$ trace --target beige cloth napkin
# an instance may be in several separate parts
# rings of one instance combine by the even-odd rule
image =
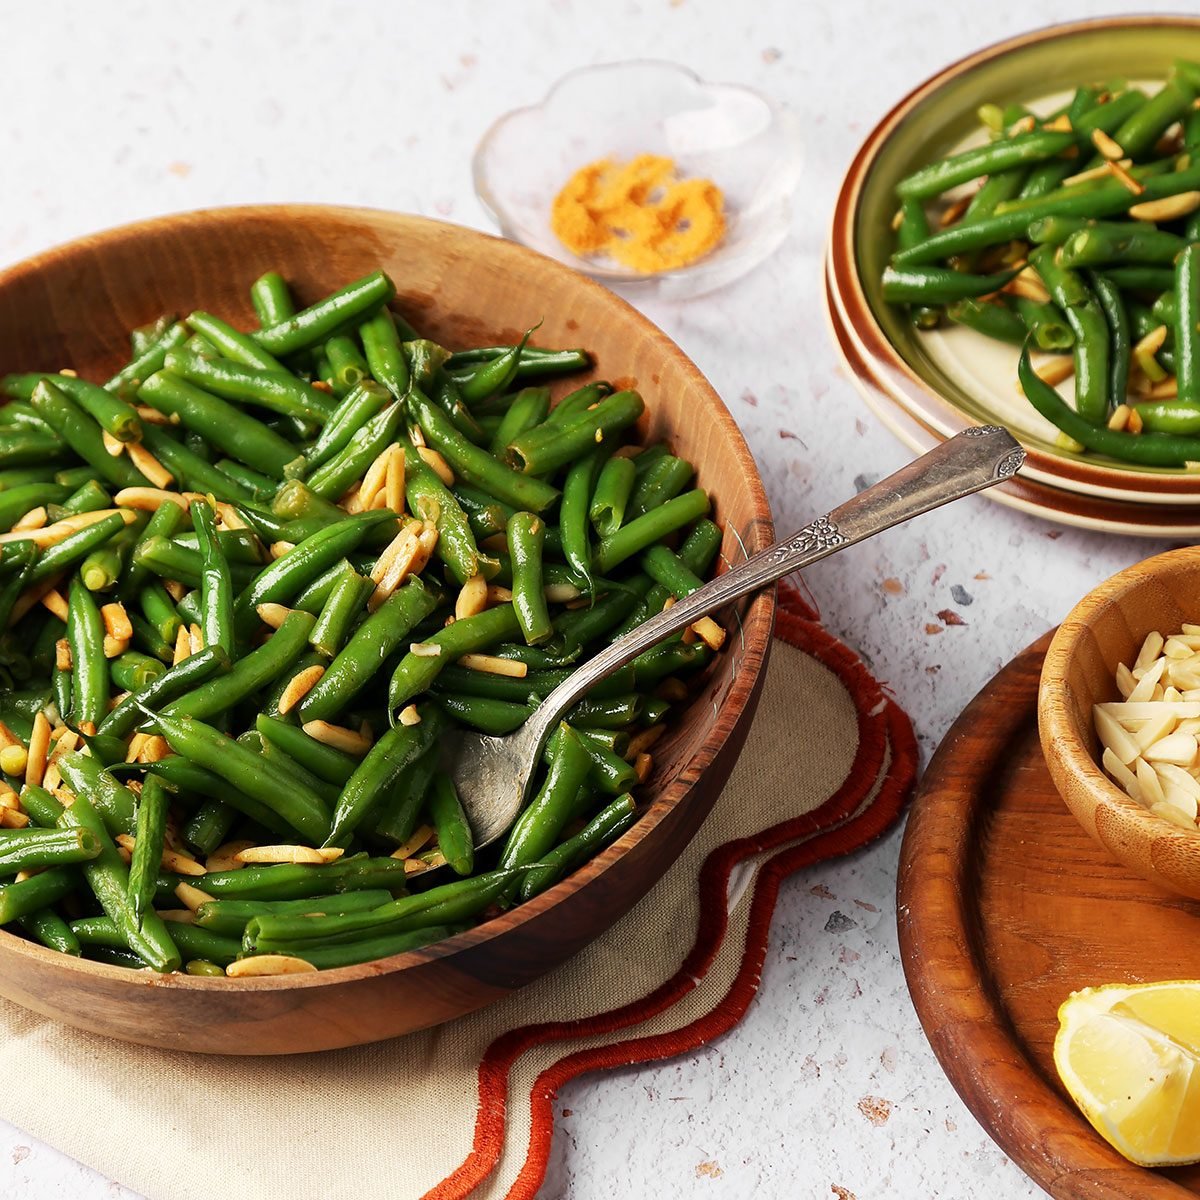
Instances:
[[[344,1200],[533,1197],[545,1173],[555,1088],[579,1071],[658,1058],[692,1048],[737,1023],[756,990],[779,880],[806,863],[852,850],[880,832],[896,817],[914,778],[915,752],[909,723],[850,652],[810,621],[795,593],[786,592],[760,710],[739,763],[712,813],[680,859],[640,904],[607,933],[558,970],[492,1007],[449,1024],[377,1045],[291,1058],[205,1057],[118,1043],[72,1029],[0,1000],[0,1112],[7,1120],[152,1200],[186,1200],[215,1192],[245,1200]]]

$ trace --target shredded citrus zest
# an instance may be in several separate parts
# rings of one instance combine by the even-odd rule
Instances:
[[[679,178],[674,159],[645,153],[623,164],[610,159],[598,160],[577,170],[559,193],[552,206],[551,225],[555,234],[571,252],[583,257],[605,254],[637,272],[648,274],[685,266],[707,254],[720,243],[725,233],[724,200],[721,190],[709,179]]]

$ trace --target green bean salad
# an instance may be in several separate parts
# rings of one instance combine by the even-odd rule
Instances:
[[[1180,60],[1154,93],[1120,82],[1080,85],[1067,104],[1045,117],[1019,106],[984,105],[978,112],[990,140],[914,171],[897,185],[896,250],[882,278],[885,301],[906,307],[918,329],[952,322],[1021,347],[1017,380],[1034,409],[1058,428],[1061,446],[1148,467],[1184,467],[1200,461],[1200,64]],[[1074,376],[1074,405],[1067,403],[1054,386]],[[944,195],[975,182],[973,189],[947,200]],[[1056,356],[1034,365],[1033,352]]]
[[[711,617],[643,654],[582,699],[549,739],[533,797],[502,844],[476,857],[464,809],[439,752],[464,727],[500,736],[518,728],[557,684],[608,642],[702,585],[722,540],[692,466],[664,445],[632,441],[644,404],[638,393],[588,381],[551,405],[551,382],[592,366],[587,352],[518,344],[451,351],[419,335],[392,307],[394,284],[378,271],[300,310],[282,276],[271,271],[250,288],[259,327],[248,333],[203,310],[132,331],[129,364],[102,384],[68,370],[7,375],[0,386],[0,765],[0,925],[56,951],[132,968],[234,976],[286,974],[367,962],[441,939],[545,890],[624,832],[637,816],[633,792],[653,768],[652,747],[725,636]]]

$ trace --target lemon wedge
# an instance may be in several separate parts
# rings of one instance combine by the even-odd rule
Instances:
[[[1054,1062],[1062,1082],[1091,1124],[1124,1157],[1142,1166],[1182,1165],[1200,1161],[1200,981],[1178,981],[1128,986],[1111,985],[1074,992],[1059,1009],[1059,1029],[1054,1048]]]

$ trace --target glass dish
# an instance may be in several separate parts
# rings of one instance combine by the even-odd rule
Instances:
[[[798,117],[761,94],[744,86],[706,82],[686,68],[665,62],[633,61],[583,68],[560,79],[540,104],[511,111],[495,122],[481,140],[473,159],[474,185],[479,198],[504,235],[625,292],[676,299],[707,293],[744,275],[778,248],[789,231],[802,158]],[[688,266],[644,275],[621,265],[574,256],[557,238],[550,228],[551,205],[556,194],[579,167],[606,156],[622,160],[648,153],[674,158],[682,176],[709,178],[724,192],[727,227],[723,241],[707,255]]]

